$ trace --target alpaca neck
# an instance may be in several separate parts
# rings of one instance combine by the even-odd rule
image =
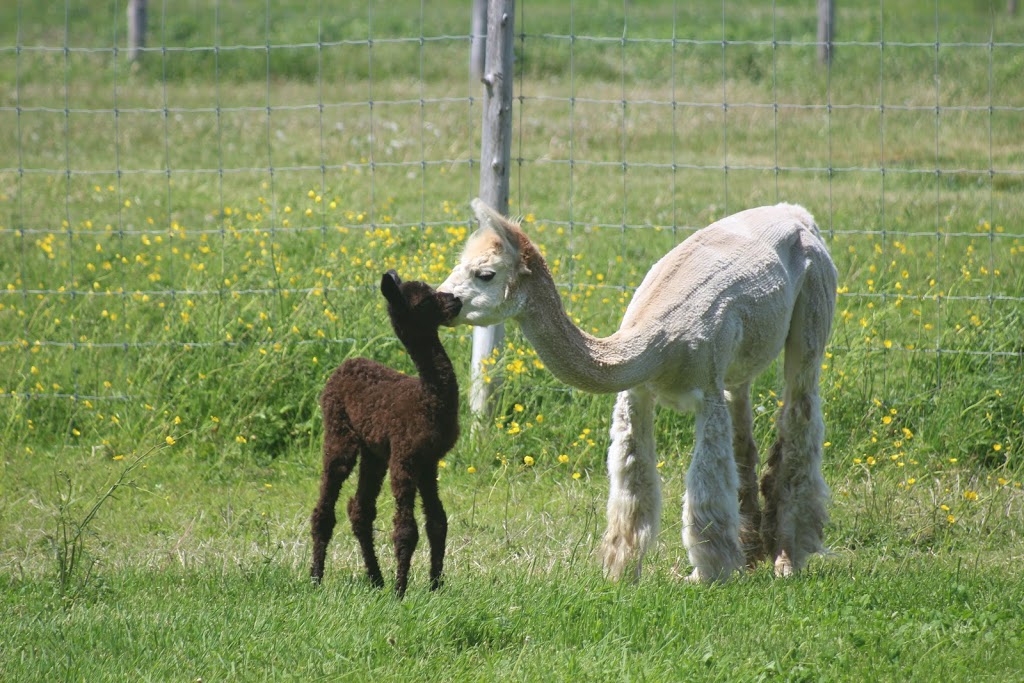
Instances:
[[[655,368],[653,339],[643,332],[619,331],[606,338],[597,338],[579,329],[567,314],[549,271],[537,253],[531,261],[531,274],[521,282],[527,307],[515,317],[524,334],[548,369],[560,380],[577,388],[596,393],[618,392],[641,384],[648,380]]]
[[[446,401],[457,401],[458,391],[457,383],[452,364],[435,330],[432,334],[409,340],[402,340],[418,372],[421,381],[425,388]]]

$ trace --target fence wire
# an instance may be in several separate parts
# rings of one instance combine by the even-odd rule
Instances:
[[[140,354],[156,347],[203,351],[281,343],[303,346],[366,343],[363,337],[278,328],[258,339],[223,338],[227,311],[182,335],[160,332],[169,315],[188,321],[190,302],[210,300],[227,309],[281,308],[276,321],[291,319],[285,303],[370,288],[373,280],[348,285],[281,280],[282,262],[335,233],[334,251],[374,233],[442,235],[453,227],[472,228],[465,209],[478,184],[479,85],[469,77],[470,7],[405,2],[279,7],[269,2],[198,3],[210,24],[188,7],[166,2],[150,7],[149,42],[134,65],[126,61],[124,3],[66,3],[43,11],[23,1],[5,9],[0,54],[6,92],[0,104],[0,278],[0,397],[29,399],[146,400],[128,383],[103,392],[78,380],[107,351]],[[1019,20],[1003,19],[1004,4],[991,2],[972,35],[960,3],[927,3],[931,34],[897,2],[840,3],[832,64],[815,66],[814,15],[807,2],[721,3],[718,21],[694,31],[696,9],[686,2],[629,3],[593,22],[586,2],[559,7],[521,0],[517,6],[513,210],[566,235],[558,284],[569,294],[586,286],[609,296],[631,292],[638,283],[627,277],[589,280],[572,258],[600,234],[617,233],[618,254],[664,230],[677,241],[710,220],[758,203],[793,201],[811,206],[847,273],[859,272],[851,248],[859,237],[889,258],[911,242],[934,255],[935,280],[925,291],[902,293],[853,278],[840,291],[840,308],[862,311],[899,299],[909,307],[979,307],[1020,312],[1020,272],[959,286],[952,281],[954,245],[987,250],[978,263],[1019,265],[1024,212],[1024,94]],[[219,262],[204,263],[211,277],[184,278],[197,263],[166,262],[158,277],[139,282],[130,263],[102,265],[111,250],[127,260],[137,242],[175,244],[187,233],[220,253]],[[949,345],[939,330],[928,330],[933,343],[892,349],[912,355],[1021,358],[1023,351],[983,329],[968,345]],[[45,384],[31,381],[35,354],[47,349],[72,355],[67,375]],[[268,278],[232,282],[233,259],[270,262]],[[131,320],[133,327],[96,334],[89,316]],[[260,236],[255,256],[233,246],[247,230]],[[330,209],[332,192],[360,209]],[[330,269],[328,254],[317,251],[311,267]],[[833,349],[852,350],[855,342],[838,335]],[[154,300],[167,307],[150,315]]]

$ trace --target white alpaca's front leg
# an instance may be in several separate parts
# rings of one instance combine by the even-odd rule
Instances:
[[[657,470],[653,431],[654,399],[646,390],[635,388],[618,394],[612,418],[608,456],[608,471],[610,487],[607,509],[607,528],[604,535],[601,552],[606,576],[615,580],[622,577],[628,566],[633,565],[636,579],[640,576],[643,556],[659,531],[661,503],[660,479]]]
[[[723,581],[728,579],[734,571],[741,570],[745,561],[739,538],[738,479],[732,448],[732,431],[730,415],[724,397],[707,397],[697,412],[695,449],[687,475],[683,506],[683,541],[694,569],[689,579],[693,581]]]

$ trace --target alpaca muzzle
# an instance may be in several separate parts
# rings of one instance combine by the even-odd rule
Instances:
[[[442,309],[445,316],[443,323],[449,327],[462,310],[462,304],[461,300],[453,295],[444,293],[437,293],[441,299]]]

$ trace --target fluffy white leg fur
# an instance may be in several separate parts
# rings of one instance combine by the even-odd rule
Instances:
[[[779,436],[772,453],[763,483],[766,500],[766,520],[772,527],[764,530],[765,539],[774,562],[776,576],[788,576],[803,569],[812,554],[824,551],[823,530],[828,520],[827,508],[829,489],[821,474],[822,448],[824,429],[819,400],[816,394],[797,396],[787,391],[778,426]]]
[[[622,577],[628,567],[633,566],[636,579],[640,576],[643,556],[659,531],[661,504],[660,478],[657,471],[654,441],[654,399],[647,391],[637,388],[618,394],[612,417],[607,465],[610,485],[607,513],[607,527],[603,538],[601,551],[605,575],[616,580]]]
[[[753,567],[765,555],[760,535],[761,517],[757,472],[759,459],[757,446],[753,433],[753,418],[750,397],[750,383],[729,390],[729,407],[733,425],[733,451],[736,464],[739,484],[740,526],[740,540],[746,559],[747,567]]]
[[[824,551],[824,527],[828,520],[827,505],[830,493],[821,473],[824,427],[818,390],[819,374],[832,316],[832,307],[814,303],[830,299],[822,295],[822,290],[835,286],[833,277],[812,272],[796,304],[785,349],[784,373],[786,384],[783,407],[777,423],[778,435],[762,478],[761,487],[765,502],[762,524],[762,536],[765,547],[774,562],[776,576],[786,576],[802,570],[811,554]]]
[[[724,396],[707,396],[696,414],[696,442],[692,461],[687,473],[683,509],[683,541],[694,569],[688,580],[706,582],[727,580],[733,572],[742,569],[745,560],[739,537],[739,523],[738,478],[733,455],[731,418]]]

